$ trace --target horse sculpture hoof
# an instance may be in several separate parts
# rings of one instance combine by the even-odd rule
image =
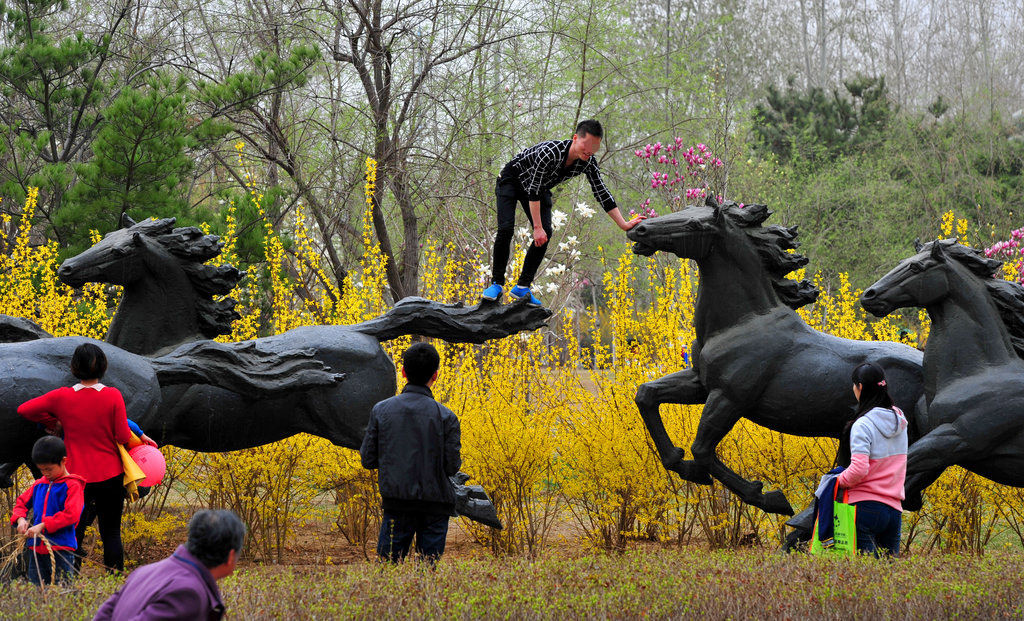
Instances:
[[[675,466],[685,461],[686,458],[684,450],[678,447],[673,447],[661,460],[663,467],[670,470]]]
[[[921,493],[910,493],[906,497],[902,502],[903,511],[913,511],[915,512],[921,510],[923,503],[923,499]]]
[[[785,515],[793,515],[794,511],[783,492],[776,490],[767,493],[763,495],[763,504],[761,508],[765,511],[771,513]]]
[[[676,472],[682,478],[687,481],[703,485],[710,485],[712,482],[712,478],[706,468],[694,461],[684,460],[668,466],[667,469]]]

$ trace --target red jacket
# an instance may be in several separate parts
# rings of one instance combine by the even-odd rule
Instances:
[[[81,476],[88,483],[101,482],[123,474],[123,467],[117,446],[129,441],[132,434],[127,422],[125,406],[121,393],[115,388],[98,384],[88,387],[79,384],[74,387],[62,387],[23,403],[18,409],[18,413],[26,419],[51,427],[59,421],[62,425],[67,454],[67,470]]]

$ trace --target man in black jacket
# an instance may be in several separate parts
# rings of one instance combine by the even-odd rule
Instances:
[[[383,517],[377,548],[378,556],[393,562],[405,559],[415,534],[417,552],[433,563],[444,553],[449,517],[455,514],[455,495],[449,477],[457,473],[461,465],[461,440],[459,420],[452,411],[434,400],[430,388],[437,379],[439,356],[435,348],[428,343],[416,343],[404,352],[402,374],[409,381],[401,394],[377,403],[372,411],[360,451],[363,468],[378,469],[378,484],[382,499]]]

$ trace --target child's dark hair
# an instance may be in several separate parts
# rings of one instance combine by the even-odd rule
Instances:
[[[39,465],[60,464],[62,460],[66,457],[66,450],[64,442],[59,437],[47,435],[42,437],[35,442],[32,448],[31,455],[32,463]]]
[[[404,352],[402,360],[406,378],[410,384],[425,386],[439,369],[440,357],[434,346],[428,343],[415,343]]]
[[[845,467],[849,466],[851,459],[850,437],[853,424],[858,418],[876,407],[887,408],[892,408],[894,403],[888,392],[888,388],[883,369],[876,364],[872,363],[863,363],[855,368],[852,375],[852,382],[861,386],[859,401],[854,414],[844,427],[840,440],[836,461],[837,465]]]
[[[77,378],[84,381],[96,379],[101,379],[107,368],[107,359],[101,348],[92,343],[84,343],[76,348],[73,355],[71,363],[71,372]]]
[[[858,417],[876,407],[891,408],[894,403],[889,394],[884,372],[876,363],[863,363],[855,368],[852,375],[852,382],[861,386],[861,390],[856,415]]]
[[[603,129],[599,121],[592,119],[588,119],[580,122],[577,126],[575,132],[579,136],[590,135],[599,138],[603,138]]]

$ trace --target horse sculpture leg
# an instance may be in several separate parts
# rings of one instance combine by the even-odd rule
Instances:
[[[22,462],[9,462],[0,464],[0,489],[4,489],[12,487],[14,483],[13,478],[14,474],[20,466]]]
[[[687,369],[667,375],[654,381],[642,384],[638,389],[635,400],[644,423],[654,443],[659,456],[665,468],[676,472],[685,480],[701,484],[711,484],[711,479],[706,469],[695,462],[685,460],[685,451],[674,445],[665,428],[659,409],[661,404],[695,404],[704,403],[708,394],[693,369]]]
[[[977,453],[964,439],[952,424],[947,423],[939,426],[911,445],[908,451],[904,501],[903,506],[905,510],[916,511],[923,507],[922,492],[939,478],[947,468]]]
[[[759,481],[748,481],[725,465],[717,456],[716,449],[720,442],[743,416],[743,411],[722,394],[718,389],[711,393],[704,408],[692,449],[696,462],[707,469],[711,475],[739,497],[744,502],[762,509],[766,512],[793,516],[793,509],[783,493],[777,490],[762,494],[763,483]]]
[[[30,459],[10,462],[0,464],[0,489],[11,488],[14,484],[14,475],[22,464],[27,465],[34,479],[39,479],[42,475],[40,470],[32,463]]]

